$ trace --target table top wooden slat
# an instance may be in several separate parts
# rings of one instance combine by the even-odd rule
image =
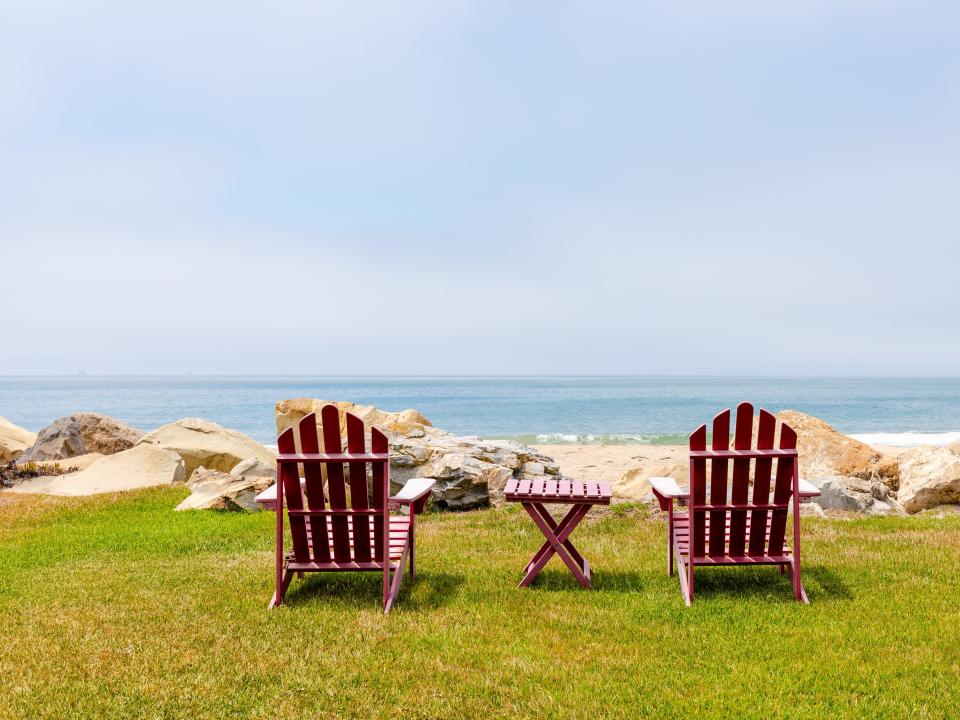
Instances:
[[[519,502],[566,503],[573,504],[609,504],[612,496],[611,488],[608,482],[546,479],[527,480],[513,478],[508,481],[504,490],[504,497],[507,501]]]

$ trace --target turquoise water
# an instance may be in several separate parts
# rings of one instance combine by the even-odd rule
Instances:
[[[417,408],[440,427],[458,434],[519,437],[529,442],[685,442],[688,432],[720,410],[745,399],[773,411],[790,408],[814,414],[847,433],[868,434],[950,433],[960,437],[960,379],[849,379],[662,377],[512,377],[370,378],[350,377],[4,377],[0,378],[0,416],[35,431],[60,416],[79,411],[101,412],[145,430],[184,417],[203,417],[236,429],[266,443],[274,442],[273,405],[279,399],[304,396],[371,404],[389,410]]]

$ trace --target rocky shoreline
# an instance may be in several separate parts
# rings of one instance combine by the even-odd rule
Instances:
[[[275,452],[239,432],[202,419],[185,418],[146,433],[95,413],[78,413],[58,419],[35,435],[0,418],[0,463],[28,465],[41,476],[19,481],[4,492],[86,495],[183,482],[193,492],[177,509],[257,510],[253,497],[274,483]],[[529,446],[514,441],[457,436],[437,428],[417,410],[390,412],[346,402],[335,402],[342,414],[349,411],[388,434],[392,454],[391,475],[396,490],[411,477],[429,477],[437,480],[431,504],[437,509],[464,510],[500,504],[505,483],[512,477],[534,480],[566,477],[609,481],[618,500],[652,502],[649,478],[669,475],[685,486],[688,470],[685,447],[660,445],[604,446],[563,445]],[[872,447],[840,433],[820,419],[794,411],[782,411],[777,417],[798,431],[801,475],[822,490],[809,512],[831,515],[865,514],[906,516],[922,512],[953,512],[960,509],[960,446],[900,448]],[[276,425],[279,433],[329,402],[301,397],[276,403]],[[69,466],[71,473],[43,475],[43,468],[56,463]]]

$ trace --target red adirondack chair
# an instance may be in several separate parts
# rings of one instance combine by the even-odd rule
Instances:
[[[779,448],[773,448],[777,420],[770,412],[760,409],[756,449],[752,447],[753,405],[743,402],[737,408],[733,450],[729,448],[731,411],[727,408],[713,419],[712,449],[706,449],[707,427],[702,424],[690,437],[690,491],[682,491],[673,478],[651,478],[651,485],[662,510],[668,511],[668,574],[673,575],[675,558],[680,567],[679,580],[686,605],[692,605],[694,590],[694,568],[700,566],[759,564],[777,565],[781,574],[789,569],[796,598],[805,603],[809,602],[800,578],[800,537],[799,506],[801,499],[819,495],[819,490],[799,477],[796,432],[781,422]],[[792,549],[785,541],[788,513],[792,510],[793,527]],[[675,510],[674,501],[682,499],[687,503],[686,513]],[[752,496],[750,490],[751,461],[755,462]],[[709,484],[707,478],[708,460],[711,466]],[[732,476],[729,465],[732,459]]]
[[[377,428],[371,429],[371,450],[366,450],[363,420],[346,412],[347,452],[341,446],[339,411],[335,405],[326,405],[321,411],[324,452],[320,453],[315,413],[303,417],[298,426],[300,452],[296,447],[293,427],[289,428],[278,437],[276,512],[276,590],[269,607],[280,605],[294,573],[356,571],[382,572],[384,613],[388,613],[399,593],[405,562],[409,559],[411,577],[415,577],[415,517],[423,508],[435,481],[415,477],[395,496],[390,496],[389,447],[387,437]],[[283,523],[285,497],[293,547],[285,556]],[[390,514],[403,506],[407,508],[408,515]],[[326,468],[326,496],[324,485],[322,467]],[[300,478],[297,466],[303,466],[304,478]],[[368,465],[372,482],[372,493],[368,484]]]

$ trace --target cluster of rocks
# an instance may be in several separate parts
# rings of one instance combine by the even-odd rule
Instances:
[[[960,447],[921,446],[906,450],[894,457],[885,455],[868,445],[840,433],[822,420],[794,411],[784,411],[777,416],[797,431],[801,476],[821,489],[821,494],[815,501],[825,508],[846,510],[874,515],[901,515],[914,513],[960,502]]]
[[[59,419],[36,435],[8,423],[0,424],[4,458],[43,463],[69,459],[70,466],[80,468],[77,472],[34,479],[17,487],[15,491],[70,495],[83,495],[184,482],[193,492],[177,509],[257,510],[253,497],[275,483],[275,452],[241,433],[205,420],[189,418],[170,423],[145,434],[108,417],[89,413],[79,413]],[[301,398],[281,401],[275,408],[278,434],[313,412],[330,403],[340,408],[341,435],[345,435],[345,412],[359,416],[367,427],[375,425],[387,434],[390,443],[392,490],[397,491],[412,477],[429,477],[436,481],[431,498],[435,508],[463,510],[501,503],[504,486],[510,478],[536,479],[561,478],[557,464],[545,454],[517,442],[457,436],[433,427],[429,420],[413,409],[395,413],[350,403]]]
[[[886,455],[866,444],[843,434],[819,418],[790,410],[777,413],[778,422],[787,424],[797,432],[801,477],[818,487],[822,493],[812,501],[824,509],[879,515],[904,515],[960,503],[960,444],[948,447],[923,446],[906,450],[895,457]],[[615,494],[623,498],[642,500],[649,499],[651,476],[670,476],[683,487],[688,486],[689,464],[683,463],[630,467],[614,485]]]
[[[177,508],[258,509],[253,497],[275,483],[275,452],[241,433],[206,420],[189,418],[170,423],[145,434],[111,418],[92,413],[77,413],[58,419],[35,435],[0,417],[0,462],[32,462],[40,466],[65,461],[77,471],[26,480],[12,491],[80,495],[184,482],[193,493]],[[423,477],[435,480],[431,503],[438,508],[461,510],[500,504],[506,482],[512,478],[538,480],[563,478],[555,461],[538,450],[516,442],[457,436],[436,428],[418,411],[386,412],[370,406],[297,397],[277,403],[275,417],[278,434],[308,415],[331,403],[340,409],[340,434],[345,435],[345,412],[358,416],[368,428],[374,424],[389,437],[393,491],[397,491],[410,478]],[[783,411],[777,417],[797,431],[801,476],[822,490],[814,501],[820,508],[877,515],[903,515],[960,503],[960,447],[916,447],[892,457],[841,433],[820,419],[794,411]],[[689,479],[687,462],[630,467],[614,485],[615,496],[641,501],[650,499],[650,476],[671,476],[683,487]]]
[[[33,463],[40,467],[61,463],[78,470],[72,473],[41,476],[18,485],[13,491],[62,495],[85,495],[186,482],[193,492],[178,508],[256,509],[252,497],[275,482],[275,456],[269,449],[240,433],[205,420],[189,418],[165,425],[147,434],[111,418],[93,413],[78,413],[56,420],[37,434],[30,433],[4,420],[0,425],[0,452],[6,462]]]
[[[276,420],[278,434],[298,423],[306,415],[316,412],[319,426],[321,408],[330,403],[340,410],[341,435],[345,434],[345,413],[349,412],[360,418],[368,428],[373,424],[387,435],[391,453],[390,472],[393,490],[397,490],[408,480],[414,477],[432,478],[436,481],[432,494],[432,504],[437,508],[463,510],[501,503],[504,486],[510,478],[537,480],[562,478],[559,468],[553,459],[535,449],[517,442],[458,436],[436,428],[415,409],[391,414],[375,407],[305,398],[282,400],[276,406]]]

